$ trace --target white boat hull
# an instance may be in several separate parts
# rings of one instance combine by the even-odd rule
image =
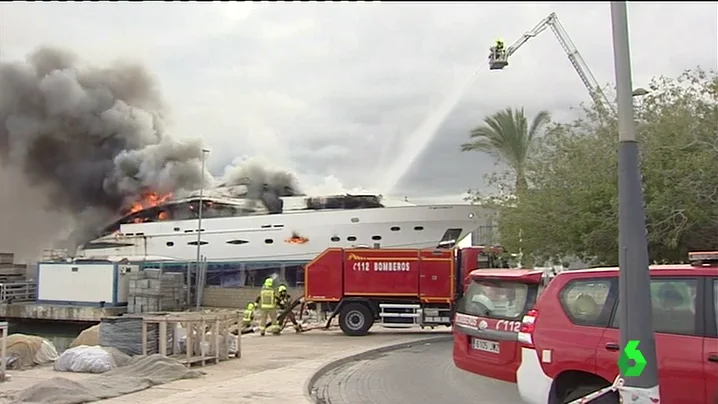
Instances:
[[[450,229],[460,229],[458,234],[452,238],[457,242],[484,222],[473,205],[432,205],[427,206],[408,206],[347,210],[298,211],[280,214],[213,218],[202,219],[201,255],[211,262],[266,262],[309,261],[329,247],[342,247],[373,246],[378,243],[381,248],[435,248]],[[108,235],[93,241],[80,250],[78,256],[89,258],[107,258],[135,260],[163,259],[173,261],[194,261],[197,257],[197,220],[183,220],[121,225],[119,233]]]

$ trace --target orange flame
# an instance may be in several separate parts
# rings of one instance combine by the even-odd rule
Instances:
[[[167,201],[172,197],[172,193],[162,195],[155,192],[149,192],[144,194],[143,194],[141,198],[130,206],[128,213],[133,213],[149,208],[159,205]]]
[[[308,238],[301,236],[296,233],[293,233],[291,237],[285,240],[286,243],[293,244],[303,244],[309,241]]]

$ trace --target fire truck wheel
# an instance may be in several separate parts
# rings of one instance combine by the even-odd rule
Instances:
[[[373,324],[373,319],[370,310],[364,305],[360,303],[352,303],[345,306],[342,310],[340,314],[339,322],[341,330],[347,335],[352,336],[361,336],[366,335],[369,329]]]

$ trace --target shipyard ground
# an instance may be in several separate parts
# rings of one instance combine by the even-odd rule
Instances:
[[[344,404],[386,403],[397,404],[432,404],[444,402],[458,404],[513,404],[522,402],[515,384],[482,377],[462,370],[455,367],[452,360],[452,340],[423,343],[406,348],[366,356],[360,360],[348,362],[327,372],[318,378],[313,388],[319,403]]]
[[[301,334],[285,333],[280,336],[261,337],[252,334],[242,337],[242,358],[230,360],[200,368],[208,374],[199,379],[179,381],[120,397],[101,401],[110,404],[180,404],[209,403],[218,404],[267,403],[296,404],[312,402],[307,395],[308,382],[317,371],[328,364],[347,357],[385,346],[408,343],[421,339],[447,335],[447,331],[395,331],[379,329],[365,337],[348,337],[335,330],[326,331],[314,330]],[[65,377],[74,381],[93,376],[86,374],[55,372],[50,366],[23,371],[10,371],[11,380],[0,384],[0,391],[7,391],[24,389],[40,381],[55,377]]]

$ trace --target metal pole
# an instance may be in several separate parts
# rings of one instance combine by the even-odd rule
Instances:
[[[206,149],[202,149],[201,164],[201,180],[199,193],[198,212],[196,258],[196,277],[199,277],[201,270],[201,247],[203,202],[203,193],[205,185],[205,172],[206,156],[210,151]],[[198,296],[199,290],[195,290],[195,295]],[[199,302],[198,300],[196,309],[199,310]],[[197,288],[200,285],[197,283]]]
[[[621,370],[625,388],[620,390],[623,401],[638,404],[648,404],[659,397],[655,343],[653,328],[648,265],[647,239],[638,147],[635,130],[632,90],[632,83],[626,2],[612,1],[611,8],[615,71],[617,92],[619,141],[618,153],[619,231],[619,312],[620,344],[623,352],[629,341],[639,341],[639,349],[646,361],[645,367],[639,376],[628,376]]]
[[[191,307],[191,291],[192,287],[191,278],[191,264],[188,262],[186,265],[186,284],[187,290],[186,297],[185,308],[188,309]]]

